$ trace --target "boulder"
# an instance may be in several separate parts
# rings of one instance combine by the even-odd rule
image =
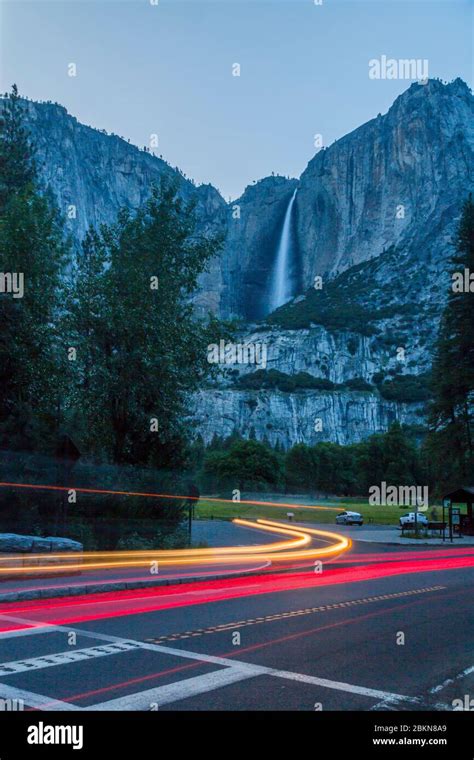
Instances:
[[[6,534],[0,534],[0,553],[39,553],[62,552],[82,552],[84,546],[80,543],[71,539],[60,537],[44,537],[30,536],[8,533]]]

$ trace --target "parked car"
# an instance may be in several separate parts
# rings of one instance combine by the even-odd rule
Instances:
[[[336,524],[351,525],[356,525],[363,526],[363,518],[361,514],[357,512],[349,511],[343,511],[336,516]]]
[[[400,527],[405,527],[410,526],[415,527],[415,513],[411,512],[407,513],[399,518]],[[417,513],[417,520],[418,526],[422,526],[426,527],[428,525],[428,521],[427,516],[421,513]]]

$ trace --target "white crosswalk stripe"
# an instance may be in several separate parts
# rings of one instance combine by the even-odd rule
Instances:
[[[128,641],[121,643],[109,644],[77,650],[65,651],[58,653],[10,662],[0,664],[0,677],[16,674],[33,670],[38,670],[54,666],[62,665],[109,655],[113,655],[132,650],[140,649],[140,645]]]
[[[129,695],[87,707],[88,711],[118,711],[122,710],[141,711],[156,709],[154,706],[158,707],[218,689],[250,678],[260,674],[238,668],[227,668],[203,675],[175,682],[170,684]]]
[[[151,710],[153,704],[158,707],[221,688],[237,682],[261,676],[265,676],[308,684],[323,689],[329,689],[378,700],[373,709],[378,709],[399,703],[416,704],[419,700],[415,697],[309,675],[265,666],[227,657],[222,657],[159,644],[148,641],[142,641],[61,625],[42,625],[35,621],[0,613],[0,619],[33,626],[33,628],[3,633],[4,638],[53,633],[75,633],[79,636],[95,640],[98,644],[83,649],[63,651],[58,653],[0,664],[0,677],[4,678],[9,675],[56,666],[63,666],[77,662],[126,652],[144,650],[167,656],[213,665],[220,668],[203,675],[184,679],[99,703],[83,707],[0,683],[0,699],[21,699],[28,705],[37,709],[58,710]],[[284,613],[288,617],[318,610],[342,606],[338,604]],[[443,587],[433,587],[429,589],[416,590],[408,593],[415,594],[430,590],[437,590]],[[358,604],[360,599],[341,604]],[[381,599],[386,597],[372,597],[370,601]],[[405,596],[408,592],[400,592],[399,596]],[[433,687],[433,693],[442,687]],[[222,624],[226,629],[230,624]],[[263,621],[267,618],[255,618]]]

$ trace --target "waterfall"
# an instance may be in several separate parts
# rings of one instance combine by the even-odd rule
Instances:
[[[286,211],[283,224],[272,276],[270,285],[269,304],[269,312],[271,312],[291,299],[293,293],[291,269],[291,243],[292,221],[292,210],[296,198],[297,188],[296,188],[291,198]]]

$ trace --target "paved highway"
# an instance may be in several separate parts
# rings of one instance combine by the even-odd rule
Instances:
[[[23,700],[26,709],[91,710],[453,710],[453,700],[474,692],[474,614],[473,610],[474,560],[472,549],[411,549],[355,542],[350,554],[324,566],[320,575],[309,569],[249,577],[74,598],[2,604],[0,621],[0,699]]]

